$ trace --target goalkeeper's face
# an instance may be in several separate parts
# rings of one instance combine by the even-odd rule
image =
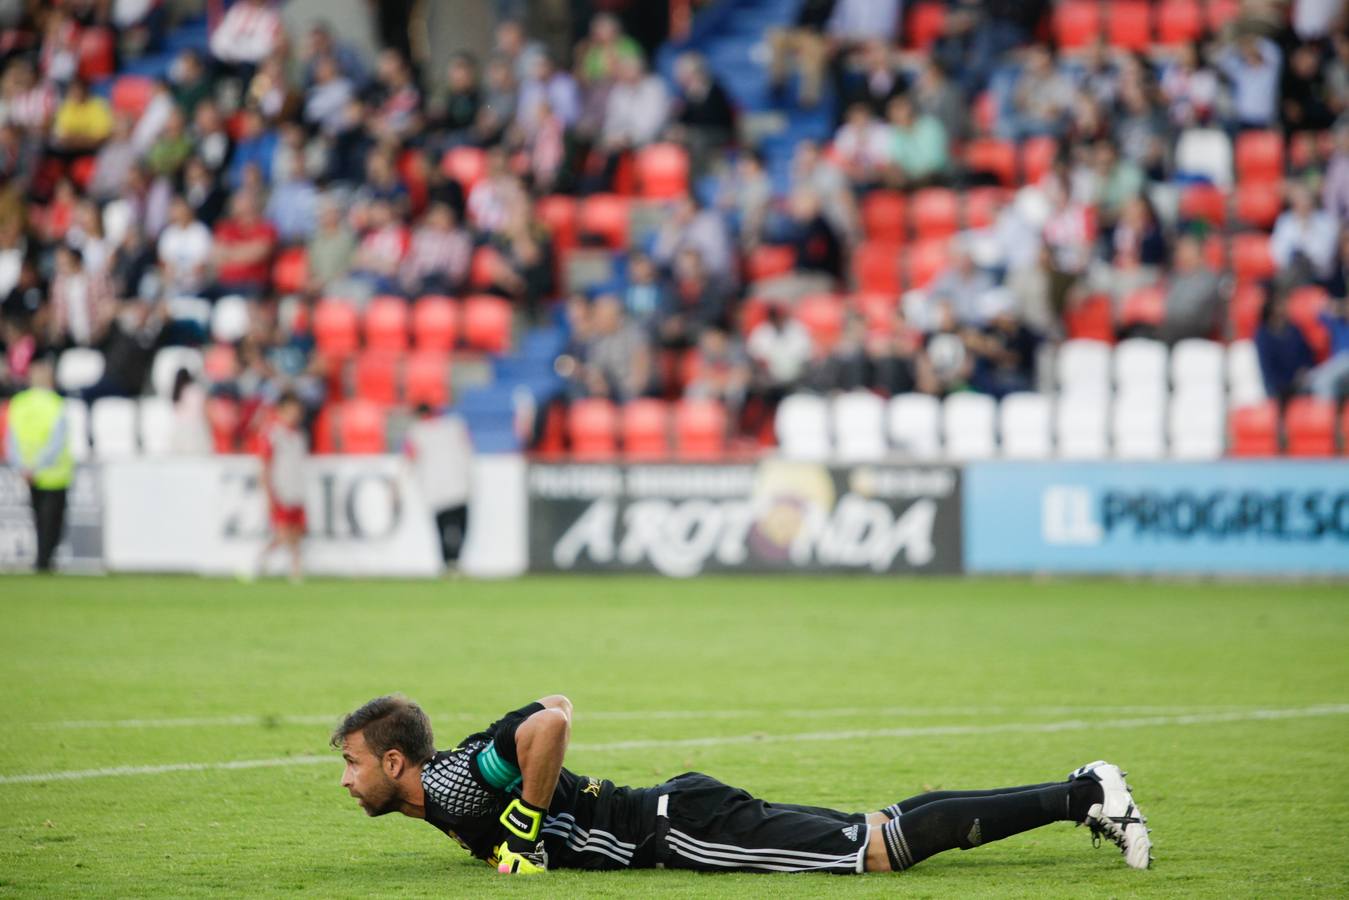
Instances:
[[[384,769],[383,761],[370,750],[361,732],[355,732],[344,738],[342,746],[343,758],[346,764],[341,782],[369,816],[378,816],[397,811],[401,808],[401,799],[397,783]]]

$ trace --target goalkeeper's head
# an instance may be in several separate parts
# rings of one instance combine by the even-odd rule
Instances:
[[[432,728],[428,717],[417,704],[400,693],[373,699],[345,717],[332,734],[331,745],[342,752],[346,764],[341,783],[371,817],[402,810],[407,796],[406,788],[417,783],[421,769],[435,754]]]

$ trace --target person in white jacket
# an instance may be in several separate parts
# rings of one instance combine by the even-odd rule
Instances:
[[[468,503],[472,458],[472,448],[466,425],[459,415],[439,415],[426,404],[417,409],[418,419],[410,428],[405,439],[404,452],[412,471],[413,479],[427,506],[434,513],[435,527],[447,571],[455,571],[468,527]]]

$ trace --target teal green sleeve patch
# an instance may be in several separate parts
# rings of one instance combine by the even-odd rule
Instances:
[[[506,761],[498,753],[493,742],[478,753],[477,760],[479,770],[489,785],[499,790],[510,791],[521,785],[521,773],[518,767]]]

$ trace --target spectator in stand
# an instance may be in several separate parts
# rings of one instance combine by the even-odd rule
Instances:
[[[275,169],[275,182],[267,203],[266,216],[276,227],[280,242],[286,245],[304,244],[313,235],[318,202],[318,191],[313,182],[306,178],[301,168],[302,160],[290,155],[278,157]]]
[[[1223,316],[1223,301],[1218,277],[1206,264],[1200,238],[1193,234],[1182,236],[1176,244],[1173,268],[1168,278],[1164,318],[1161,331],[1161,338],[1171,345],[1188,338],[1212,339],[1220,333]]]
[[[897,187],[914,188],[934,184],[942,180],[949,163],[949,151],[948,138],[940,121],[930,115],[917,112],[912,99],[905,94],[892,99],[887,109],[887,116],[892,135],[891,160],[892,167],[891,182]]]
[[[400,274],[404,290],[411,296],[431,294],[456,295],[461,292],[468,276],[473,252],[472,238],[465,229],[459,227],[452,209],[445,203],[437,203],[432,205],[424,215],[421,224],[413,233],[407,258]]]
[[[517,100],[515,123],[521,137],[530,142],[543,124],[546,115],[551,112],[561,123],[565,130],[575,124],[581,113],[581,96],[575,79],[567,72],[561,69],[547,53],[534,55],[529,76],[520,85]]]
[[[554,270],[551,244],[546,230],[534,219],[531,205],[526,195],[521,193],[512,199],[505,228],[493,237],[491,242],[497,251],[498,264],[494,276],[494,287],[522,307],[531,323],[538,323],[542,317],[544,302],[552,295]]]
[[[171,395],[173,406],[173,418],[169,449],[171,454],[181,456],[204,456],[212,454],[214,447],[205,412],[207,396],[205,389],[196,381],[187,369],[180,369],[176,374]]]
[[[797,101],[804,109],[818,105],[822,95],[826,68],[829,61],[829,47],[823,33],[835,10],[837,0],[803,0],[792,27],[771,32],[769,38],[771,56],[769,74],[772,88],[780,94],[785,92],[789,75],[789,61],[794,61],[799,74]]]
[[[52,151],[65,159],[94,154],[111,133],[113,124],[111,109],[106,100],[90,93],[87,85],[82,79],[76,79],[70,84],[65,98],[58,107],[52,129]]]
[[[1104,236],[1106,266],[1099,266],[1094,270],[1103,276],[1105,282],[1100,287],[1120,300],[1136,290],[1156,284],[1161,277],[1170,257],[1170,250],[1167,239],[1150,204],[1141,196],[1136,196],[1127,202],[1118,221]]]
[[[233,142],[227,130],[218,106],[213,101],[203,100],[196,108],[192,130],[196,155],[213,178],[224,171],[233,150]],[[148,150],[148,144],[143,149]]]
[[[1015,313],[1016,301],[1009,291],[998,288],[985,293],[981,299],[980,320],[984,323],[981,327],[968,329],[964,334],[973,364],[969,385],[975,390],[1001,399],[1010,393],[1034,390],[1035,368],[1040,337],[1019,320]]]
[[[567,158],[567,141],[565,124],[546,102],[539,107],[540,114],[534,131],[526,137],[526,142],[522,149],[528,156],[528,169],[530,186],[536,194],[561,193],[564,180],[570,181],[569,174],[563,171]]]
[[[99,381],[81,391],[81,398],[91,405],[103,397],[138,397],[142,392],[149,374],[164,322],[163,309],[138,300],[123,302],[109,326],[101,347],[106,363],[104,372]]]
[[[625,283],[622,294],[624,309],[629,319],[654,337],[658,333],[660,322],[672,304],[668,286],[661,279],[659,269],[651,256],[639,250],[634,250],[629,254]]]
[[[422,123],[421,108],[421,95],[405,57],[394,49],[385,49],[379,56],[376,72],[376,84],[372,90],[369,128],[380,142],[392,141],[400,142],[419,132]]]
[[[241,134],[230,160],[226,183],[230,189],[236,190],[243,184],[244,172],[249,166],[255,166],[262,174],[265,181],[270,178],[273,158],[279,143],[279,136],[277,131],[268,127],[260,111],[249,107],[243,113]]]
[[[110,137],[99,149],[96,155],[93,174],[88,187],[88,194],[96,200],[107,202],[117,197],[123,189],[132,169],[137,165],[140,154],[132,140],[133,120],[124,115],[115,115]]]
[[[1277,123],[1283,53],[1275,42],[1248,31],[1238,35],[1234,41],[1223,49],[1217,60],[1218,69],[1227,77],[1232,87],[1232,113],[1230,124],[1231,130],[1268,128]]]
[[[40,50],[40,65],[42,77],[63,86],[68,84],[76,78],[79,66],[79,39],[80,25],[67,8],[57,6],[48,10],[42,25],[43,34]]]
[[[714,210],[701,208],[695,196],[687,192],[675,201],[668,217],[657,233],[652,255],[658,265],[668,269],[682,251],[691,250],[697,253],[709,278],[733,285],[736,274],[733,242],[721,215]]]
[[[290,580],[297,584],[302,578],[302,541],[306,531],[305,498],[305,470],[309,444],[301,426],[305,411],[298,395],[288,392],[281,395],[276,406],[275,420],[265,434],[262,453],[262,480],[267,497],[273,534],[259,555],[252,576],[262,575],[270,555],[278,548],[285,548],[290,558]]]
[[[236,77],[245,82],[251,78],[253,70],[285,44],[285,33],[280,14],[267,0],[237,0],[228,10],[210,37],[210,50],[218,67],[222,72]]]
[[[960,236],[951,240],[950,263],[931,283],[927,290],[928,304],[949,308],[957,324],[963,326],[984,324],[983,314],[986,304],[986,295],[995,288],[993,278],[976,266],[970,250],[968,237]]]
[[[260,215],[257,198],[251,192],[239,191],[230,200],[230,215],[216,224],[214,235],[213,259],[216,275],[214,291],[217,296],[228,294],[241,294],[251,297],[258,297],[266,291],[270,275],[270,265],[279,241],[275,227]]]
[[[696,399],[713,399],[719,401],[727,410],[731,420],[736,422],[744,405],[751,375],[749,360],[739,341],[720,328],[713,327],[703,331],[699,338],[693,379],[685,388],[685,396]]]
[[[181,195],[175,198],[171,206],[170,223],[158,238],[158,254],[165,294],[169,297],[196,297],[203,295],[208,282],[213,243],[211,232],[203,223],[194,218],[192,209]]]
[[[659,139],[668,121],[670,102],[664,82],[659,76],[648,73],[640,59],[621,57],[617,66],[617,79],[608,97],[605,115],[600,136],[602,148],[608,159],[607,172],[610,180],[620,154],[640,148]]]
[[[851,109],[855,103],[865,103],[876,116],[882,116],[890,100],[905,91],[908,82],[891,57],[891,49],[888,43],[874,36],[863,43],[855,53],[855,64],[840,71],[838,89],[842,109]]]
[[[458,414],[439,415],[428,406],[422,405],[416,410],[417,420],[409,428],[404,445],[404,453],[423,501],[433,514],[443,562],[448,572],[456,572],[468,525],[468,504],[471,480],[472,448],[466,423]]]
[[[6,69],[4,78],[5,88],[3,92],[5,116],[9,123],[21,129],[30,140],[46,134],[50,122],[55,114],[59,98],[53,83],[44,79],[38,79],[30,62],[21,56],[12,60]]]
[[[826,276],[831,282],[836,283],[843,278],[843,242],[823,213],[819,196],[807,188],[800,188],[792,194],[790,202],[792,233],[792,243],[795,254],[795,267],[798,272]]]
[[[1036,45],[1027,49],[1023,66],[1015,84],[1007,125],[1012,139],[1019,140],[1038,135],[1058,135],[1064,131],[1065,121],[1076,97],[1072,84],[1056,67],[1054,58],[1048,47]]]
[[[1330,338],[1330,350],[1328,358],[1313,369],[1308,376],[1308,385],[1312,393],[1323,400],[1335,402],[1349,395],[1349,299],[1342,294],[1317,316]]]
[[[314,61],[314,78],[306,93],[303,114],[305,122],[325,136],[331,137],[342,129],[347,105],[355,94],[355,86],[342,73],[335,59],[325,55]]]
[[[1308,185],[1293,181],[1288,188],[1289,208],[1277,218],[1270,240],[1270,252],[1279,271],[1276,280],[1280,285],[1290,288],[1328,278],[1334,264],[1340,225],[1330,213],[1317,208],[1315,197]]]
[[[1322,203],[1327,213],[1342,223],[1349,222],[1349,124],[1339,126],[1335,133],[1334,151],[1326,169],[1322,193]]]
[[[109,269],[114,295],[123,298],[137,298],[146,302],[153,302],[163,297],[168,298],[161,280],[156,246],[147,239],[139,221],[133,220],[127,226],[113,253]]]
[[[1120,98],[1114,121],[1114,135],[1122,156],[1140,167],[1151,177],[1161,181],[1166,179],[1168,162],[1169,124],[1161,104],[1155,98],[1156,92],[1150,74],[1127,77],[1121,81]]]
[[[193,141],[188,133],[186,120],[182,109],[174,107],[163,131],[159,135],[146,156],[146,162],[153,174],[176,179],[180,171],[193,151]]]
[[[580,76],[584,82],[591,85],[609,83],[617,79],[621,61],[643,61],[643,54],[640,45],[631,37],[625,33],[618,18],[610,13],[599,13],[591,19],[588,38],[578,50]]]
[[[475,140],[474,129],[482,109],[483,99],[477,60],[471,54],[462,52],[452,56],[448,65],[445,84],[442,90],[434,94],[428,109],[428,127],[437,133],[437,147],[441,149],[470,144]]]
[[[399,289],[398,278],[410,241],[408,232],[389,201],[376,198],[367,207],[367,226],[352,260],[351,273],[353,277],[366,283],[371,291],[380,294],[396,293]]]
[[[1286,132],[1325,131],[1332,126],[1336,117],[1326,79],[1326,72],[1320,45],[1308,43],[1296,46],[1292,51],[1281,82],[1281,119]]]
[[[584,362],[573,377],[573,396],[608,397],[619,404],[647,393],[651,385],[652,375],[650,343],[641,328],[626,319],[620,299],[612,294],[602,294],[593,301],[590,313],[590,335],[583,351]]]
[[[318,60],[326,57],[334,61],[341,76],[347,80],[358,90],[364,87],[368,78],[367,66],[360,51],[351,43],[340,40],[333,33],[331,26],[326,21],[314,24],[307,36],[303,50],[304,69],[303,78],[306,87],[312,85],[317,77]]]
[[[35,258],[22,260],[21,266],[12,288],[0,296],[0,323],[17,326],[23,341],[24,336],[36,351],[36,338],[30,335],[35,322],[46,316],[48,307],[49,292],[38,269]],[[11,375],[15,375],[14,368],[11,364]],[[18,367],[27,366],[27,360]],[[15,343],[11,342],[11,353]]]
[[[940,122],[949,140],[962,141],[968,138],[971,128],[969,105],[960,90],[950,79],[942,65],[933,57],[928,57],[924,62],[912,91],[912,96],[921,115],[928,115]]]
[[[910,326],[902,313],[897,311],[891,333],[873,332],[868,338],[868,355],[870,359],[870,387],[888,397],[911,392],[935,393],[937,384],[923,347],[924,337],[922,332]]]
[[[116,313],[116,303],[109,280],[101,272],[93,273],[86,271],[81,251],[71,245],[61,244],[55,249],[55,273],[51,283],[50,309],[46,344],[54,347],[73,346],[95,346],[101,342],[110,322]]]
[[[301,105],[301,96],[290,83],[285,67],[286,59],[280,55],[273,55],[265,60],[248,83],[244,101],[247,105],[256,107],[270,123],[292,118]]]
[[[739,150],[732,170],[722,183],[720,205],[722,213],[728,217],[744,251],[750,252],[763,241],[774,198],[772,181],[766,170],[763,159],[757,150],[747,147]]]
[[[803,140],[797,144],[792,164],[790,195],[803,187],[811,190],[819,200],[824,215],[837,233],[847,242],[860,237],[861,230],[855,197],[846,177],[841,170],[826,158],[815,141]],[[770,240],[777,238],[770,227]]]
[[[318,206],[317,228],[307,244],[308,286],[310,294],[319,295],[330,292],[334,287],[347,276],[357,247],[356,238],[344,219],[342,204],[334,197],[329,195],[320,199]]]
[[[1217,74],[1205,63],[1200,45],[1196,43],[1185,43],[1179,48],[1173,60],[1164,67],[1160,85],[1163,98],[1167,105],[1169,118],[1174,127],[1185,128],[1208,122],[1217,106],[1220,95],[1220,84]]]
[[[209,227],[213,227],[223,210],[226,202],[226,195],[217,185],[207,165],[198,157],[191,157],[184,167],[183,197],[191,209],[194,217]]]
[[[1092,166],[1088,178],[1092,184],[1090,192],[1103,225],[1108,226],[1114,223],[1128,203],[1143,193],[1148,180],[1141,168],[1129,159],[1121,159],[1116,145],[1112,140],[1104,139],[1096,142],[1092,149]]]
[[[176,104],[190,120],[194,118],[197,106],[211,96],[212,85],[202,59],[195,50],[188,49],[181,52],[176,58],[169,71],[170,91]]]
[[[493,146],[501,140],[515,116],[517,91],[517,82],[512,64],[505,57],[492,57],[487,63],[481,104],[472,131],[472,142],[480,146]]]
[[[871,361],[867,354],[868,344],[867,322],[860,316],[850,312],[845,319],[840,337],[830,352],[823,366],[810,373],[807,383],[816,390],[849,392],[863,389],[872,382]]]
[[[711,72],[703,55],[690,51],[680,55],[675,63],[676,107],[675,122],[677,127],[672,131],[672,138],[689,148],[691,160],[691,174],[695,179],[709,171],[717,153],[734,141],[735,117],[730,98]]]
[[[814,345],[808,330],[797,320],[791,316],[787,304],[772,301],[767,308],[765,319],[750,332],[746,346],[747,353],[754,366],[751,393],[763,402],[768,413],[775,409],[780,401],[800,383],[814,354]]]
[[[1341,228],[1338,247],[1338,252],[1330,277],[1323,282],[1331,297],[1344,298],[1349,296],[1349,223],[1344,223]]]
[[[470,191],[467,203],[470,222],[478,232],[489,235],[504,229],[516,197],[522,193],[522,188],[517,178],[509,172],[505,150],[500,147],[492,147],[486,153],[486,174]]]
[[[1068,305],[1078,281],[1086,271],[1092,257],[1092,226],[1086,207],[1075,201],[1071,195],[1062,172],[1050,174],[1044,182],[1044,194],[1049,208],[1042,233],[1045,246],[1046,268],[1049,280],[1049,294],[1051,307],[1060,317]]]
[[[516,20],[509,20],[498,23],[495,33],[495,55],[507,63],[513,74],[515,83],[522,83],[532,72],[535,58],[546,53],[543,45],[528,38],[523,23]]]
[[[659,341],[664,350],[684,350],[695,346],[700,333],[710,327],[720,326],[726,321],[729,298],[726,284],[710,278],[697,251],[689,248],[680,252],[674,262],[671,304],[666,315],[659,321]]]
[[[1267,395],[1282,404],[1305,388],[1308,376],[1315,365],[1314,355],[1302,332],[1288,319],[1287,296],[1281,292],[1267,301],[1262,311],[1262,319],[1254,338]]]
[[[854,186],[864,191],[878,186],[884,178],[892,159],[894,132],[873,115],[871,106],[862,100],[849,105],[844,123],[836,133],[833,144],[834,153],[845,174]]]

